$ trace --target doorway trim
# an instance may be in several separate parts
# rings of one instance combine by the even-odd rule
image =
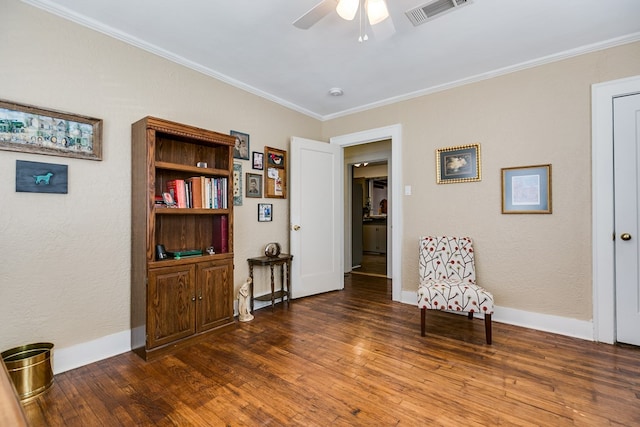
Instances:
[[[392,301],[402,301],[402,271],[401,267],[402,253],[401,239],[402,235],[402,178],[401,173],[402,158],[401,154],[402,142],[402,128],[400,124],[387,126],[329,138],[331,143],[344,147],[363,144],[385,140],[391,140],[391,161],[389,165],[391,181],[390,203],[391,221],[391,245],[390,249],[392,270]]]
[[[611,344],[615,342],[615,265],[613,236],[614,230],[614,209],[613,118],[613,98],[640,92],[640,75],[627,78],[592,85],[592,248],[593,264],[592,268],[593,292],[593,340]]]

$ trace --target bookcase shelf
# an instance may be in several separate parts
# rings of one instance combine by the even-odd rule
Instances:
[[[229,177],[229,171],[221,169],[206,168],[194,166],[189,166],[180,164],[165,162],[156,162],[155,166],[157,170],[163,169],[166,170],[170,170],[184,172],[188,174],[199,175],[220,176]]]
[[[234,138],[228,135],[152,117],[146,117],[132,125],[132,216],[131,263],[132,267],[131,310],[132,349],[144,359],[156,357],[195,340],[234,324],[233,307],[233,198],[232,180]],[[203,255],[184,257],[177,259],[156,259],[159,245],[170,252],[193,250],[202,251]],[[168,207],[157,205],[156,200],[166,192],[172,192],[177,199],[178,194],[183,205],[196,207]],[[216,254],[210,255],[205,251],[212,246]]]
[[[230,213],[230,209],[223,209],[201,208],[179,208],[159,207],[155,207],[154,213],[158,215],[208,215],[217,214],[221,215]]]
[[[217,254],[211,255],[205,254],[201,256],[187,257],[180,259],[170,259],[159,261],[153,261],[149,263],[149,268],[157,268],[173,266],[177,266],[190,265],[195,263],[228,259],[232,259],[234,254],[224,253],[222,254]]]

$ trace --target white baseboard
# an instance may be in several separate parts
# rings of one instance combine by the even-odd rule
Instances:
[[[524,311],[505,307],[495,306],[492,321],[544,331],[591,341],[594,341],[594,330],[592,321],[585,321],[552,315]],[[411,292],[403,291],[401,302],[417,306],[417,296],[416,292]]]
[[[120,354],[131,351],[131,330],[126,330],[121,332],[102,337],[91,341],[78,344],[64,348],[53,347],[52,366],[54,374],[58,374],[70,370],[92,363]],[[237,307],[238,301],[234,300],[234,316],[238,314]],[[138,332],[144,336],[144,330]]]
[[[121,332],[106,336],[87,342],[74,345],[69,347],[58,349],[54,346],[52,359],[53,373],[57,374],[111,357],[131,350],[131,331],[127,330]]]

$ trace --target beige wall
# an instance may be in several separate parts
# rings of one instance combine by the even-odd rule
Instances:
[[[231,129],[250,133],[250,150],[262,152],[264,145],[287,149],[291,135],[317,139],[322,135],[320,122],[108,37],[14,0],[3,1],[0,52],[0,98],[12,101],[101,118],[104,122],[104,158],[101,162],[0,151],[0,252],[3,257],[0,269],[0,350],[42,340],[53,342],[58,349],[129,330],[130,273],[130,142],[131,124],[148,114],[226,133]],[[274,222],[257,223],[257,203],[265,200],[245,198],[243,205],[235,208],[235,284],[237,290],[248,275],[246,258],[260,255],[266,242],[279,241],[288,250],[288,200],[267,199],[274,204]],[[15,163],[16,159],[69,165],[69,190],[67,195],[15,193]],[[257,292],[267,292],[266,280],[258,281]],[[243,173],[252,172],[250,161],[242,161]]]
[[[640,43],[632,44],[531,69],[323,123],[317,121],[120,42],[14,0],[6,0],[3,5],[0,81],[0,98],[104,119],[104,160],[100,162],[0,151],[0,248],[3,258],[0,268],[0,351],[16,345],[43,340],[54,342],[59,349],[129,330],[130,124],[144,116],[152,115],[224,132],[234,129],[251,134],[251,151],[261,151],[265,145],[287,149],[290,135],[318,139],[399,123],[403,126],[403,185],[413,185],[413,196],[404,196],[403,290],[414,291],[417,267],[414,257],[418,236],[427,233],[464,233],[476,238],[479,275],[495,295],[499,306],[578,319],[591,319],[590,138],[590,84],[640,73]],[[553,165],[553,215],[501,215],[500,210],[500,167],[551,163]],[[247,277],[246,257],[258,255],[267,241],[278,241],[288,248],[288,201],[275,199],[273,223],[257,223],[257,200],[246,200],[235,212],[235,288]],[[476,142],[482,145],[483,180],[478,183],[435,185],[434,149]],[[15,193],[15,163],[17,159],[69,165],[69,195]],[[250,171],[250,163],[244,161],[243,172]]]
[[[493,292],[497,306],[582,320],[592,319],[591,238],[591,112],[591,84],[640,74],[640,43],[635,43],[510,74],[338,119],[325,123],[322,134],[327,137],[400,123],[403,131],[402,166],[402,185],[412,185],[412,196],[403,196],[403,291],[417,289],[417,243],[419,236],[427,234],[464,234],[475,238],[478,275],[483,284]],[[501,215],[501,168],[552,163],[553,215]],[[481,143],[482,182],[437,185],[435,178],[435,149],[472,143]]]

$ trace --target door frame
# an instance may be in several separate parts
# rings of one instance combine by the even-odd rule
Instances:
[[[595,341],[612,344],[616,341],[615,328],[615,266],[613,234],[614,230],[614,197],[613,128],[613,98],[640,92],[640,75],[628,78],[610,81],[592,85],[592,251],[593,261],[592,270],[593,292],[593,337]]]
[[[400,124],[387,126],[329,138],[331,143],[344,147],[391,139],[391,160],[389,164],[391,181],[390,191],[391,229],[391,245],[387,256],[391,256],[392,301],[402,301],[402,271],[401,267],[402,253],[402,219],[403,215],[402,206],[402,154],[402,128]],[[346,228],[343,232],[343,242],[347,232]],[[343,182],[342,191],[346,188]],[[343,218],[345,214],[343,209]]]

